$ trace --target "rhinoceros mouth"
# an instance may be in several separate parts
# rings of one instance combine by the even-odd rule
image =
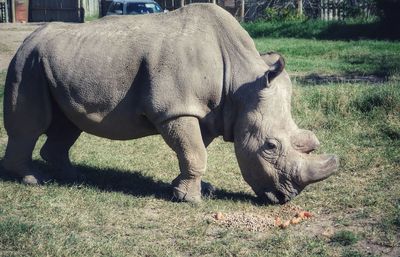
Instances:
[[[264,204],[268,204],[266,205],[273,204],[284,204],[290,201],[291,200],[301,192],[293,192],[288,194],[278,191],[264,191],[266,192],[258,193],[257,192],[258,199]]]

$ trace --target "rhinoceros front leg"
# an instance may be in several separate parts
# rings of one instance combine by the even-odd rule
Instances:
[[[181,175],[172,181],[173,191],[173,196],[179,200],[191,202],[197,202],[201,201],[201,177],[204,173],[206,169],[207,157],[206,147],[204,146],[198,119],[194,117],[181,117],[167,121],[159,126],[159,130],[165,141],[176,153],[178,158]]]

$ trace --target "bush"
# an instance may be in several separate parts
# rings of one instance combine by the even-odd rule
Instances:
[[[297,14],[297,10],[293,8],[279,8],[272,7],[264,9],[264,19],[270,21],[292,21],[304,19],[301,17]]]

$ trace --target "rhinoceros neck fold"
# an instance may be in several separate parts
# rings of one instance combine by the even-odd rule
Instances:
[[[233,141],[234,137],[233,128],[237,115],[236,104],[234,100],[234,94],[243,85],[248,84],[254,81],[259,77],[263,75],[268,68],[256,49],[253,41],[248,34],[235,19],[232,15],[222,9],[207,5],[200,6],[209,9],[208,12],[204,12],[204,16],[211,14],[207,18],[207,22],[202,24],[209,24],[213,32],[209,36],[213,35],[216,39],[223,67],[223,76],[221,97],[219,113],[217,116],[221,118],[218,122],[219,126],[218,134],[223,136],[225,141]]]
[[[237,118],[237,104],[234,99],[235,99],[234,95],[242,86],[250,84],[256,80],[258,71],[262,70],[261,65],[257,65],[257,62],[253,63],[245,57],[244,52],[249,51],[241,46],[234,47],[234,46],[221,45],[221,50],[223,62],[223,72],[224,76],[221,97],[223,121],[223,130],[222,135],[225,141],[234,142],[234,125]],[[250,60],[254,56],[249,56]],[[242,68],[239,67],[243,64]]]

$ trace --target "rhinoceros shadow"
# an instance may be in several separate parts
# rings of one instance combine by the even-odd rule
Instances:
[[[120,170],[111,168],[101,169],[84,165],[75,165],[75,168],[79,171],[81,176],[77,179],[72,181],[70,180],[52,179],[47,183],[56,183],[60,186],[69,187],[67,186],[80,185],[90,187],[106,192],[117,192],[130,195],[137,197],[153,197],[164,200],[169,201],[173,200],[172,195],[172,189],[170,184],[153,178],[148,176],[143,175],[141,171],[134,171]],[[258,205],[257,199],[252,195],[241,192],[232,192],[222,189],[217,189],[213,195],[209,198],[215,199],[228,200],[238,202],[251,202]],[[34,167],[42,171],[46,175],[50,175],[52,169],[49,165],[42,161],[34,161],[33,163]],[[0,180],[19,183],[19,180],[12,176],[4,170],[1,164],[2,158],[0,161]]]

